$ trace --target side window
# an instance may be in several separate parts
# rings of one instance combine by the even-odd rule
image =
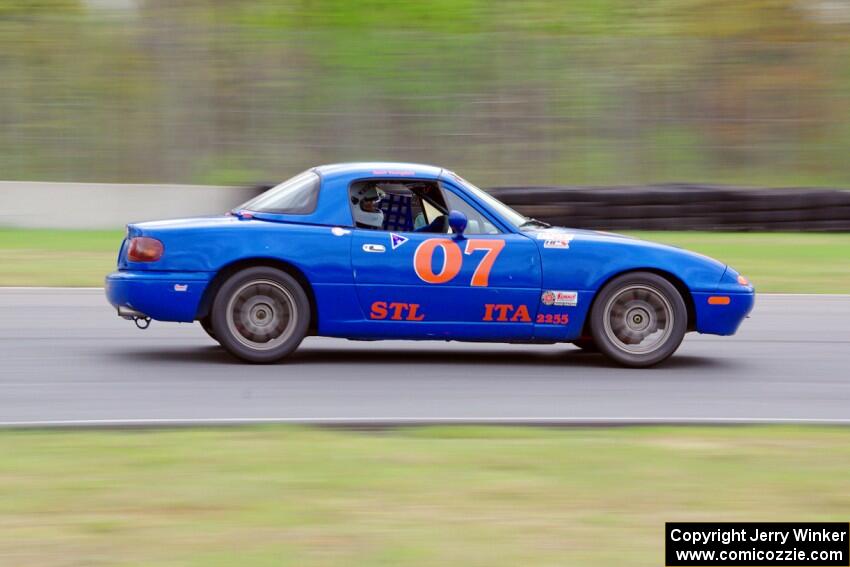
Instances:
[[[434,205],[427,201],[422,200],[422,213],[415,218],[414,229],[419,229],[433,222],[444,213],[440,212]]]
[[[240,208],[252,211],[280,214],[308,214],[314,211],[318,201],[320,181],[318,175],[311,171],[307,171],[288,180],[265,192],[244,204]]]
[[[357,228],[398,232],[409,232],[415,230],[415,223],[423,214],[422,202],[419,196],[408,188],[404,183],[382,180],[363,180],[352,184],[349,191],[352,214]]]
[[[502,232],[483,215],[461,198],[451,191],[444,188],[444,192],[448,205],[448,210],[457,210],[465,214],[468,220],[468,224],[465,233],[473,235],[478,234],[499,234]]]
[[[429,180],[403,180],[367,179],[352,183],[349,190],[349,195],[353,219],[357,228],[398,232],[416,232],[445,233],[449,232],[445,201],[437,183]]]

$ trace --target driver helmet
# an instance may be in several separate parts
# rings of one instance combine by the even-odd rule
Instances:
[[[380,207],[381,201],[385,193],[375,185],[371,185],[358,189],[352,196],[353,209],[354,219],[357,225],[378,229],[383,229],[384,214]]]

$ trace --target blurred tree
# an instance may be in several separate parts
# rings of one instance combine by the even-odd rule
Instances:
[[[821,1],[791,0],[525,0],[185,0],[86,0],[0,0],[0,177],[67,180],[234,183],[276,179],[318,162],[364,159],[399,159],[442,163],[483,184],[581,183],[596,184],[681,180],[761,184],[850,185],[850,162],[843,158],[850,146],[850,19]]]
[[[52,13],[65,13],[77,11],[81,8],[80,0],[0,0],[0,18],[12,16],[31,15],[44,15]]]

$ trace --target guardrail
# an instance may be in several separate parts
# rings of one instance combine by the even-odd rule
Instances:
[[[850,231],[850,190],[824,189],[760,189],[681,184],[623,187],[501,187],[488,190],[495,196],[525,214],[556,225],[606,230],[715,230],[738,231]],[[234,187],[172,185],[138,185],[24,182],[0,182],[0,227],[96,229],[123,227],[127,222],[222,213],[249,199],[268,186]]]

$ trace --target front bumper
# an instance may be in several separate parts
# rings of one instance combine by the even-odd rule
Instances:
[[[696,330],[700,333],[722,335],[731,335],[735,333],[740,325],[751,311],[754,305],[755,297],[754,291],[744,292],[737,292],[720,291],[710,293],[692,292],[694,302],[696,319]],[[711,298],[728,298],[728,303],[724,301]]]
[[[212,274],[199,272],[117,271],[108,275],[105,280],[105,292],[109,303],[116,308],[123,307],[143,314],[152,319],[161,321],[194,322],[199,305]]]

